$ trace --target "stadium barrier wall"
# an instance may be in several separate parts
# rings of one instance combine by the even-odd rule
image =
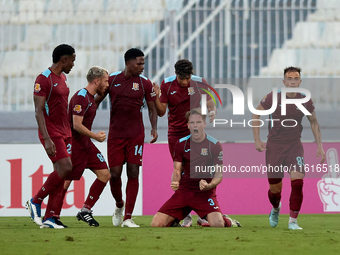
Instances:
[[[0,144],[0,216],[29,216],[25,208],[25,202],[34,195],[52,170],[52,165],[43,148],[40,144]],[[140,187],[133,215],[153,215],[173,193],[170,187],[171,174],[173,170],[172,163],[167,144],[145,144],[143,166],[140,176]],[[217,195],[222,212],[229,214],[267,214],[270,210],[270,205],[267,197],[268,185],[265,173],[248,173],[233,172],[224,174],[224,179],[217,189]],[[340,172],[316,172],[320,160],[316,158],[316,143],[304,143],[305,163],[309,165],[309,170],[304,181],[304,198],[301,213],[317,213],[340,212]],[[222,145],[224,153],[224,165],[237,170],[247,166],[263,167],[265,160],[265,153],[260,153],[256,151],[253,143],[228,143]],[[95,179],[95,175],[86,169],[80,181],[74,182],[68,191],[62,212],[62,216],[74,216],[82,206],[91,185]],[[112,215],[115,205],[108,184],[93,209],[95,215]],[[340,143],[324,143],[324,149],[327,155],[327,160],[324,164],[331,165],[333,169],[339,169],[339,160]],[[286,173],[283,183],[282,204],[283,202],[282,213],[289,213],[290,181]],[[107,154],[106,143],[96,144],[103,154]],[[125,190],[127,172],[123,171],[122,178],[123,185],[122,189]],[[311,172],[314,165],[314,173]]]

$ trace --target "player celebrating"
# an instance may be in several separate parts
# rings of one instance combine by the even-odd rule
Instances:
[[[96,96],[95,99],[98,105],[108,93],[109,94],[111,107],[110,122],[110,127],[108,141],[108,158],[111,175],[110,184],[112,194],[116,201],[116,209],[112,219],[114,226],[131,227],[140,227],[131,218],[137,196],[139,184],[138,180],[139,172],[139,166],[142,165],[142,159],[144,140],[144,128],[141,109],[144,104],[143,100],[145,99],[147,103],[149,116],[152,128],[151,133],[153,137],[151,143],[155,142],[158,136],[157,131],[157,111],[155,107],[154,101],[156,97],[153,91],[151,81],[145,77],[141,75],[144,69],[144,53],[138,49],[132,48],[127,51],[124,56],[125,60],[125,70],[110,74],[109,81],[109,87],[102,96]],[[128,180],[126,188],[126,205],[122,198],[121,184],[121,177],[123,165],[127,161],[127,172]],[[121,221],[125,205],[125,214],[123,222]]]
[[[93,218],[91,209],[95,204],[110,178],[110,173],[104,158],[102,154],[93,143],[90,138],[97,140],[98,142],[102,142],[107,138],[104,130],[94,134],[91,130],[94,119],[96,115],[97,106],[93,97],[97,94],[101,96],[108,87],[108,71],[100,67],[92,67],[87,74],[88,85],[84,88],[76,92],[70,101],[69,108],[69,120],[71,124],[72,134],[72,142],[73,146],[72,155],[72,160],[73,168],[71,173],[65,178],[70,181],[65,181],[63,196],[64,197],[67,190],[72,180],[79,180],[84,172],[85,168],[88,168],[96,174],[97,178],[92,185],[87,198],[84,203],[83,207],[77,215],[77,219],[88,223],[88,225],[98,227],[99,223]]]
[[[161,84],[161,93],[158,85],[154,85],[154,90],[156,93],[156,105],[158,114],[161,118],[165,113],[168,105],[168,145],[171,156],[173,157],[174,147],[177,141],[181,138],[191,134],[187,127],[187,121],[184,114],[192,108],[200,107],[201,97],[202,94],[207,94],[199,88],[207,88],[207,82],[203,78],[193,75],[193,65],[189,60],[183,59],[177,61],[175,65],[175,75],[164,79]],[[211,123],[215,117],[216,112],[216,108],[212,98],[208,95],[207,106],[210,119]],[[190,227],[192,224],[192,219],[190,213],[184,220],[182,226],[185,227]],[[209,226],[208,221],[199,217],[197,221],[197,225]]]
[[[215,175],[209,172],[205,174],[203,179],[202,173],[195,172],[197,166],[215,167],[220,166],[222,169],[223,161],[223,153],[221,144],[214,138],[205,134],[204,130],[206,126],[205,118],[198,107],[186,113],[187,125],[190,131],[190,135],[180,139],[175,145],[174,156],[174,169],[171,181],[171,187],[175,192],[173,196],[161,207],[154,217],[151,223],[151,227],[163,227],[170,226],[173,221],[178,220],[182,220],[192,209],[202,218],[207,218],[211,227],[241,227],[239,222],[231,219],[226,215],[222,215],[216,197],[216,187],[222,180],[222,172],[215,171]]]
[[[53,62],[52,66],[40,74],[35,81],[34,94],[35,114],[39,130],[39,138],[54,166],[54,170],[48,177],[46,181],[38,192],[33,198],[26,202],[26,207],[30,212],[31,217],[34,222],[42,228],[64,228],[64,226],[54,214],[59,203],[62,192],[65,177],[72,170],[71,155],[71,131],[67,115],[69,89],[66,82],[66,77],[63,72],[67,74],[71,71],[76,57],[74,48],[69,45],[63,44],[56,47],[52,54]],[[45,217],[41,221],[41,204],[44,198],[49,196]]]
[[[272,114],[271,119],[276,120],[275,124],[269,123],[269,132],[267,146],[260,140],[260,127],[253,127],[253,131],[256,149],[260,152],[266,150],[266,161],[267,167],[286,166],[290,169],[291,186],[290,205],[290,215],[288,228],[293,230],[302,229],[297,223],[297,219],[301,206],[303,198],[303,179],[305,175],[304,166],[304,153],[301,138],[302,127],[301,122],[304,115],[294,104],[288,104],[286,109],[287,115],[281,115],[281,93],[278,93],[277,107],[274,113]],[[282,179],[284,175],[283,171],[279,173],[268,171],[267,173],[269,185],[268,195],[270,202],[273,206],[269,218],[269,222],[272,227],[276,227],[279,220],[279,214],[281,207],[281,201]],[[321,156],[321,163],[325,162],[325,155],[322,144],[320,128],[316,116],[312,99],[303,105],[312,114],[307,117],[310,122],[311,128],[317,144],[317,157]],[[284,77],[283,84],[289,88],[298,88],[302,82],[301,77],[301,69],[297,67],[289,67],[284,70]],[[266,110],[271,108],[274,96],[270,93],[264,97],[257,108],[257,110]],[[280,123],[285,119],[292,119],[298,124],[293,127],[285,127],[276,123]],[[291,99],[300,99],[305,97],[303,94],[295,92],[287,93],[287,97]],[[261,116],[253,114],[253,119],[259,119]],[[285,124],[289,126],[289,121]]]

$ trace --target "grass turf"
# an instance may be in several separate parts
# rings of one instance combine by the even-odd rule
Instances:
[[[209,254],[300,254],[338,254],[340,247],[340,218],[338,214],[310,215],[301,214],[298,221],[303,230],[288,230],[288,215],[280,215],[280,222],[276,228],[270,228],[267,215],[247,215],[231,216],[242,223],[242,228],[203,228],[196,225],[196,217],[194,216],[194,225],[190,228],[150,228],[151,216],[137,216],[135,221],[141,228],[129,228],[113,227],[110,217],[94,217],[100,224],[98,228],[90,227],[85,222],[78,222],[75,217],[62,217],[62,222],[70,227],[66,229],[41,229],[32,222],[29,217],[0,217],[0,254],[32,254],[36,255],[45,254],[124,254]]]

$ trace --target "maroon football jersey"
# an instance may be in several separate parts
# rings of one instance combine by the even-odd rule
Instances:
[[[34,89],[34,96],[42,96],[46,98],[44,114],[45,121],[47,130],[50,137],[61,137],[64,139],[71,136],[70,124],[69,124],[67,111],[68,107],[68,102],[69,88],[66,81],[66,77],[63,73],[59,76],[55,74],[49,69],[47,69],[39,75],[36,79]],[[44,139],[41,133],[39,129],[39,139]]]
[[[269,121],[268,128],[269,129],[268,140],[280,143],[290,143],[300,139],[301,137],[301,133],[303,128],[301,124],[304,114],[299,110],[295,104],[286,104],[286,115],[281,115],[281,90],[278,94],[277,107],[276,109],[269,117],[270,120],[276,120],[274,121]],[[273,96],[272,91],[262,99],[261,104],[264,109],[270,109],[272,105],[273,100]],[[302,105],[311,113],[314,111],[314,106],[312,100],[310,100]],[[302,93],[297,93],[295,98],[300,99],[306,97]],[[287,119],[293,119],[291,120],[284,121]],[[292,120],[296,120],[296,123],[293,121]],[[297,124],[295,127],[291,127]],[[290,127],[284,127],[288,125]],[[282,125],[282,120],[283,122],[284,125]]]
[[[223,152],[222,147],[219,141],[212,137],[206,134],[206,138],[202,142],[198,143],[191,141],[191,135],[185,137],[180,139],[175,145],[174,160],[178,162],[182,162],[182,175],[180,183],[179,189],[186,189],[195,190],[199,191],[199,181],[204,178],[208,183],[212,181],[213,175],[209,172],[204,172],[204,169],[208,169],[208,165],[209,166],[223,165]],[[215,188],[211,190],[215,193]],[[200,167],[200,171],[199,172],[198,167]]]
[[[90,137],[81,134],[73,129],[73,115],[83,116],[83,120],[82,124],[88,129],[91,130],[94,119],[96,115],[97,106],[94,99],[94,96],[91,94],[84,88],[76,92],[73,96],[70,101],[69,108],[69,119],[72,131],[72,140],[73,148],[77,148],[81,149],[90,148],[91,146],[91,141]]]
[[[202,90],[198,88],[203,88],[207,90],[207,82],[203,78],[196,76],[191,76],[190,86],[186,87],[181,87],[174,75],[163,80],[161,84],[161,89],[160,102],[168,104],[168,135],[176,134],[181,133],[185,133],[188,131],[187,122],[185,115],[191,109],[200,107],[201,97],[202,94],[206,94],[207,93]],[[207,101],[212,98],[208,95],[207,95]]]
[[[151,81],[142,75],[133,77],[126,77],[122,71],[110,74],[109,81],[109,92],[111,108],[110,122],[109,137],[127,138],[130,137],[144,137],[144,128],[142,114],[142,108],[144,104],[144,99],[147,101],[153,101],[156,99],[156,95],[153,90]]]

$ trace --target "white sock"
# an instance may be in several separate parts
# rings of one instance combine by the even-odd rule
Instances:
[[[280,207],[276,207],[278,208],[273,208],[273,211],[276,213],[280,212]]]
[[[289,224],[292,223],[297,223],[297,218],[295,218],[289,217]]]

